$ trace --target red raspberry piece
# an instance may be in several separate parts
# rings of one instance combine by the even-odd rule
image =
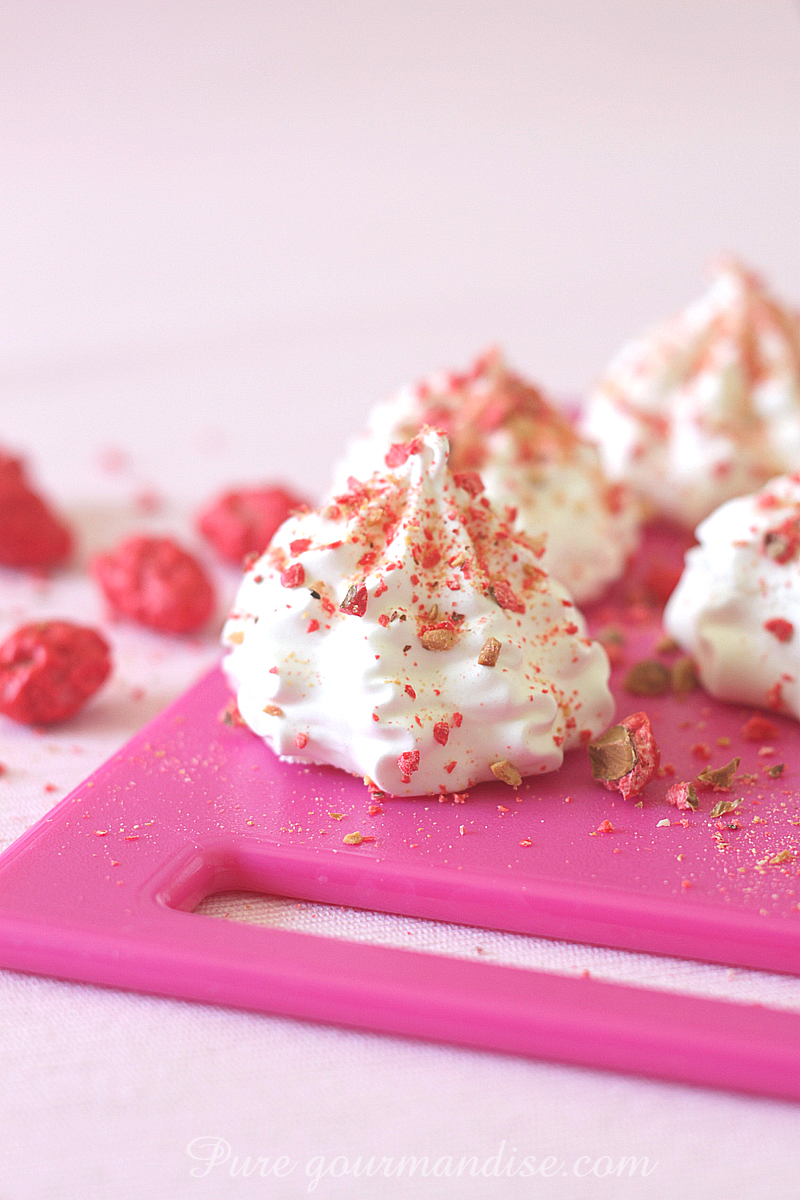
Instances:
[[[404,464],[411,455],[419,452],[422,443],[420,437],[416,437],[405,443],[397,443],[392,445],[386,455],[384,460],[388,468],[395,468]]]
[[[408,458],[408,451],[405,445],[401,443],[392,444],[385,456],[385,463],[387,467],[392,468],[402,465]]]
[[[290,588],[301,586],[305,579],[305,572],[302,563],[293,563],[280,573],[280,582],[283,587]]]
[[[453,478],[455,485],[468,493],[471,497],[475,497],[484,491],[484,484],[479,474],[473,470],[454,473]]]
[[[269,544],[275,532],[293,510],[305,503],[301,498],[280,487],[264,487],[226,491],[198,515],[197,528],[214,546],[221,557],[237,565],[249,554],[261,555]]]
[[[700,805],[693,782],[683,781],[671,785],[667,790],[665,797],[668,804],[673,805],[682,810],[696,811]]]
[[[102,589],[113,613],[157,630],[170,633],[186,633],[196,631],[205,624],[211,614],[214,602],[213,588],[204,570],[195,557],[167,537],[134,536],[121,543],[114,551],[96,556],[91,563],[92,573]]]
[[[444,721],[441,721],[434,724],[433,734],[436,741],[443,746],[447,744],[449,737],[450,727],[448,723]]]
[[[58,565],[68,558],[72,549],[72,537],[69,530],[44,501],[28,484],[21,460],[9,456],[0,451],[0,564],[13,567],[45,568]]]
[[[501,608],[520,613],[525,613],[525,604],[516,595],[510,586],[507,581],[495,581],[491,589],[495,600]]]
[[[769,620],[764,623],[764,629],[772,634],[781,642],[787,642],[792,639],[794,632],[794,627],[792,623],[784,618],[777,617]]]
[[[366,586],[353,584],[348,590],[340,606],[340,611],[347,614],[362,617],[365,615],[368,602],[368,594]]]
[[[104,682],[111,669],[109,646],[95,630],[65,621],[49,621],[24,626],[16,630],[0,647],[0,712],[20,723],[32,725],[48,724],[67,719],[76,713]]]
[[[419,769],[420,761],[420,754],[419,750],[402,752],[398,757],[398,766],[400,771],[404,777],[410,777],[411,774]]]
[[[775,528],[765,532],[762,539],[762,552],[776,561],[783,565],[794,560],[800,552],[800,517],[792,516]]]
[[[760,715],[754,714],[742,726],[740,732],[743,739],[756,742],[767,742],[777,739],[780,735],[780,729],[775,723]]]
[[[638,795],[655,776],[660,764],[660,751],[655,739],[649,718],[645,712],[638,712],[619,722],[630,734],[636,754],[636,763],[630,771],[617,780],[604,780],[605,787],[609,790],[618,790],[624,798]]]
[[[605,500],[607,508],[612,515],[619,515],[623,510],[628,494],[628,490],[624,484],[619,483],[615,483],[608,486],[605,493]]]
[[[477,421],[479,428],[488,433],[496,429],[509,417],[511,410],[511,403],[507,398],[497,397],[489,400],[478,416]]]

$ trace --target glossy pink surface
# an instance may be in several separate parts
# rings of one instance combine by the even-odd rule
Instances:
[[[215,670],[143,731],[0,858],[0,965],[86,980],[800,1099],[800,1016],[743,1006],[221,922],[190,912],[210,891],[244,889],[800,974],[800,882],[797,857],[771,865],[778,852],[798,848],[798,724],[779,717],[771,755],[739,735],[750,710],[716,704],[701,692],[645,700],[627,695],[615,679],[620,716],[646,707],[672,776],[652,781],[636,806],[592,781],[585,754],[572,752],[561,771],[511,791],[499,782],[474,788],[463,805],[430,798],[385,801],[373,817],[364,784],[336,770],[280,763],[249,731],[220,722],[228,691]],[[624,625],[626,665],[650,655],[661,635],[657,610],[641,600],[650,562],[674,560],[679,541],[664,531],[653,533],[625,588],[590,615],[594,627]],[[701,810],[687,815],[667,806],[663,796],[670,781],[691,778],[707,763],[692,746],[708,746],[713,767],[741,753],[741,770],[754,776],[728,794],[743,801],[736,812],[717,821],[708,815],[719,795],[701,791]],[[347,846],[342,837],[355,830],[375,840]],[[784,775],[773,781],[764,768],[785,762]],[[614,832],[595,832],[608,819]]]

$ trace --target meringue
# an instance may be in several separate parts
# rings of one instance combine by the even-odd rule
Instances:
[[[453,470],[471,469],[479,471],[489,499],[514,527],[536,540],[546,535],[541,565],[569,588],[578,604],[597,598],[622,572],[639,539],[639,508],[625,487],[608,483],[595,447],[582,440],[565,416],[558,412],[536,388],[508,369],[495,349],[479,358],[466,374],[437,373],[415,387],[409,386],[373,409],[366,433],[352,442],[335,475],[335,489],[343,490],[349,477],[364,479],[383,465],[385,455],[393,444],[406,442],[426,424],[444,430],[450,438]]]
[[[515,787],[523,776],[557,770],[567,749],[586,743],[608,726],[613,713],[608,660],[602,647],[587,636],[585,623],[565,588],[542,571],[536,547],[497,518],[475,473],[452,474],[448,466],[448,440],[428,428],[406,445],[394,447],[387,467],[317,510],[292,515],[277,531],[269,548],[246,574],[222,635],[229,652],[224,665],[243,719],[283,760],[332,765],[366,778],[374,788],[396,796],[459,792],[482,780],[500,779]]]
[[[599,445],[605,470],[612,479],[630,483],[654,515],[662,515],[690,529],[727,499],[754,491],[772,477],[800,466],[800,315],[771,299],[758,277],[730,258],[718,261],[714,281],[706,294],[676,317],[624,346],[613,360],[588,401],[580,426],[582,433]]]
[[[708,692],[721,699],[755,705],[800,717],[800,474],[779,477],[756,494],[727,501],[697,528],[698,545],[687,553],[685,570],[667,605],[663,619],[668,632],[696,659],[699,678]]]

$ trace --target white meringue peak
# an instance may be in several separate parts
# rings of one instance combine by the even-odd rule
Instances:
[[[687,552],[685,570],[665,609],[664,625],[673,637],[696,659],[700,681],[711,695],[724,700],[750,704],[800,718],[800,473],[776,478],[756,494],[727,501],[697,528],[698,546]]]
[[[578,604],[597,598],[622,572],[639,539],[639,509],[625,485],[611,484],[604,474],[597,449],[579,437],[570,421],[539,390],[506,367],[498,351],[492,350],[478,358],[469,370],[462,374],[437,372],[416,386],[407,386],[372,410],[366,432],[352,441],[336,472],[334,489],[342,490],[348,477],[364,479],[383,466],[384,457],[393,444],[406,442],[427,425],[443,430],[450,440],[452,470],[478,470],[484,483],[488,499],[516,530],[524,532],[534,540],[545,539],[541,565],[569,588]]]
[[[607,728],[613,713],[605,651],[587,636],[586,625],[566,589],[540,568],[541,551],[495,516],[476,473],[450,473],[447,437],[427,428],[408,443],[390,450],[388,465],[317,510],[293,515],[280,527],[267,551],[246,574],[222,637],[229,652],[224,663],[244,721],[283,759],[333,765],[368,779],[381,791],[398,796],[460,792],[482,780],[498,778],[515,785],[520,777],[556,770],[566,750],[585,743]]]
[[[772,299],[759,278],[732,258],[720,258],[710,290],[683,312],[623,347],[613,359],[587,403],[581,424],[583,434],[598,444],[606,471],[612,479],[629,484],[642,498],[650,515],[662,515],[690,529],[727,499],[752,492],[774,476],[800,467],[800,314]]]

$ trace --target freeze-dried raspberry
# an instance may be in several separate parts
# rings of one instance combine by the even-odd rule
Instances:
[[[780,728],[772,721],[755,713],[742,726],[740,732],[743,739],[756,742],[771,742],[780,736]]]
[[[411,455],[419,452],[422,442],[421,438],[418,436],[405,443],[398,443],[391,446],[384,459],[386,466],[391,469],[396,468],[404,464]]]
[[[472,498],[484,492],[484,484],[479,474],[474,471],[462,471],[453,474],[453,480],[457,487],[467,491]]]
[[[293,563],[280,573],[280,582],[283,587],[292,589],[301,586],[305,579],[305,572],[302,563]]]
[[[70,531],[45,502],[28,484],[22,461],[0,451],[0,564],[14,567],[44,568],[58,565],[68,558],[72,549],[72,537]]]
[[[420,754],[419,750],[402,752],[399,756],[397,762],[401,773],[407,783],[411,774],[419,769],[420,761]]]
[[[602,781],[607,789],[619,791],[624,798],[639,794],[655,775],[660,764],[660,754],[647,713],[640,712],[631,715],[612,728],[588,747],[594,778]]]
[[[111,669],[109,646],[95,630],[65,621],[56,620],[26,625],[15,631],[0,647],[0,712],[21,723],[33,725],[48,724],[67,719],[76,713],[104,682]]]
[[[682,810],[696,811],[700,805],[694,785],[691,781],[683,781],[673,784],[668,788],[665,796],[667,803],[673,805]]]
[[[352,584],[349,588],[340,606],[340,611],[347,614],[359,617],[363,617],[366,612],[368,601],[368,593],[365,585]]]
[[[777,617],[769,620],[764,623],[764,629],[776,637],[779,642],[787,642],[791,640],[794,634],[794,627],[792,623],[784,618]]]
[[[114,551],[95,556],[90,567],[115,615],[124,616],[159,631],[173,633],[186,633],[195,631],[204,625],[211,613],[214,601],[213,588],[200,563],[172,539],[165,537],[134,536],[121,543]]]
[[[800,551],[800,517],[792,516],[778,526],[765,532],[762,541],[762,552],[780,564],[784,565],[796,559]]]
[[[489,591],[493,596],[496,602],[501,608],[520,613],[525,613],[525,604],[516,595],[506,580],[494,581]]]
[[[305,503],[300,498],[279,486],[232,490],[222,494],[200,513],[197,520],[197,528],[214,546],[221,557],[237,565],[249,554],[261,555],[268,546],[274,533],[294,509]]]

